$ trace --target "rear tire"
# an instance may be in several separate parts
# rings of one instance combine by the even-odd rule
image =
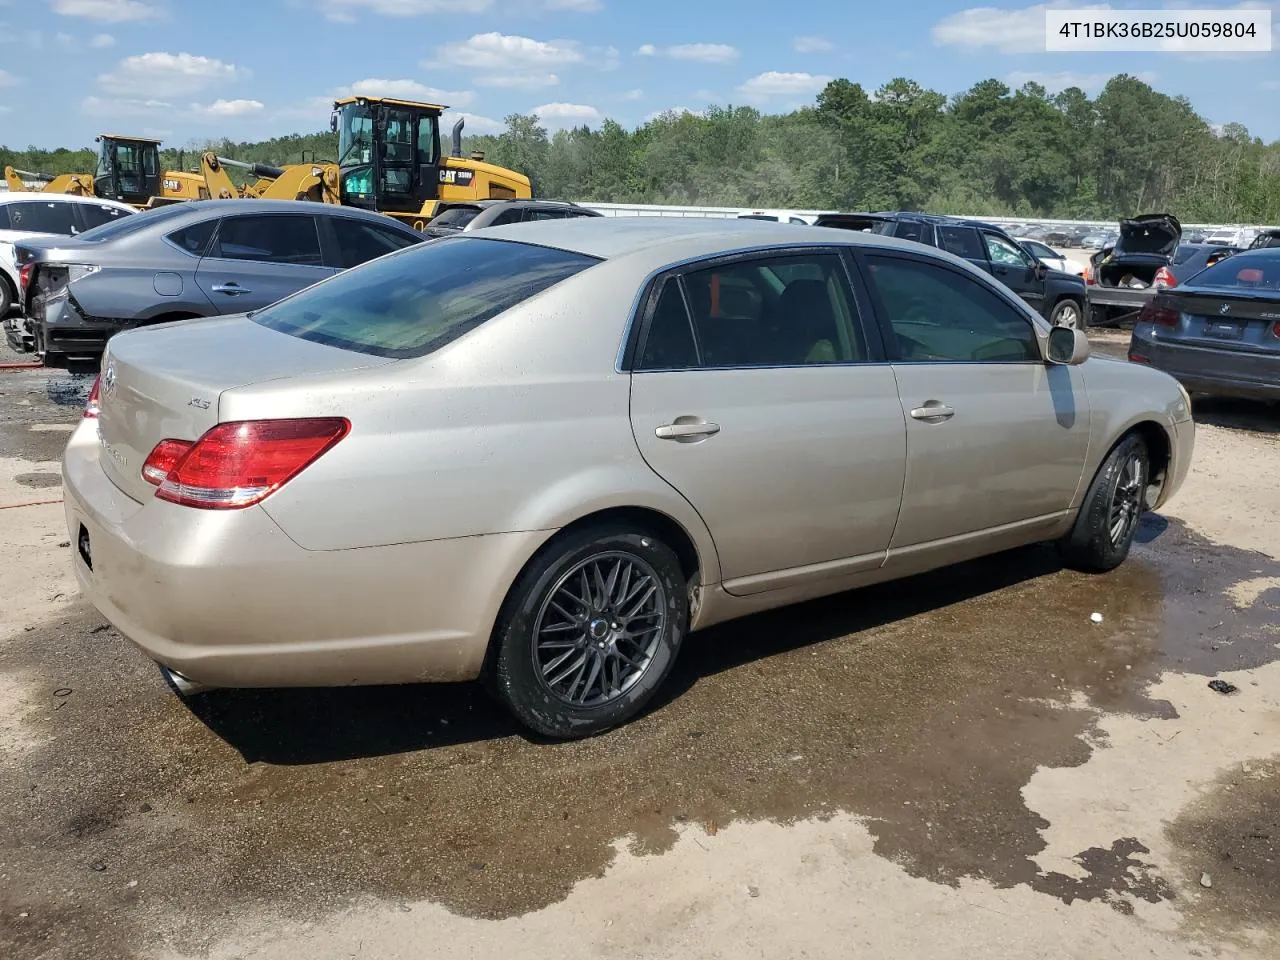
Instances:
[[[7,276],[0,274],[0,322],[4,321],[16,302],[16,293],[12,288]]]
[[[553,542],[521,573],[505,603],[492,639],[496,647],[491,685],[496,695],[521,724],[544,736],[560,739],[587,737],[626,723],[643,709],[670,671],[687,629],[690,608],[687,587],[677,555],[670,547],[645,531],[614,525],[587,527]]]
[[[1099,573],[1115,569],[1127,558],[1142,514],[1146,508],[1146,489],[1150,474],[1149,452],[1145,441],[1134,432],[1122,437],[1103,462],[1089,487],[1072,530],[1058,542],[1058,549],[1065,566],[1079,571]]]
[[[1086,330],[1088,325],[1086,318],[1086,311],[1078,301],[1067,297],[1058,301],[1053,308],[1049,318],[1051,324],[1055,326],[1062,326],[1075,329]]]

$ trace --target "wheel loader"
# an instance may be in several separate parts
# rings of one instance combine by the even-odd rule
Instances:
[[[43,183],[38,192],[63,193],[117,200],[144,209],[180,201],[209,197],[203,176],[182,171],[164,171],[160,169],[158,140],[104,133],[95,139],[100,145],[96,171],[92,174],[64,174],[55,176],[5,167],[4,175],[10,190],[26,190],[23,179]]]
[[[480,154],[465,159],[461,154],[462,119],[453,126],[451,155],[442,157],[439,121],[447,106],[388,98],[359,96],[335,100],[330,129],[338,133],[338,162],[341,203],[381,212],[421,230],[432,217],[439,202],[481,199],[526,199],[532,197],[530,179],[518,172],[484,162]]]
[[[208,196],[216,199],[249,198],[303,200],[334,204],[340,203],[338,166],[331,163],[296,164],[280,167],[258,162],[253,163],[221,157],[207,151],[201,158],[201,169]],[[227,171],[227,167],[245,170],[257,178],[255,182],[237,188]]]

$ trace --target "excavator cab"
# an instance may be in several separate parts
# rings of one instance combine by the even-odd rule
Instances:
[[[340,188],[343,204],[393,214],[418,214],[425,208],[430,209],[439,196],[441,160],[439,120],[445,106],[382,98],[350,97],[335,102],[331,126],[339,135],[338,157]]]
[[[152,198],[162,196],[162,177],[159,154],[160,141],[148,139],[105,134],[96,138],[100,144],[97,166],[94,176],[94,194],[101,198],[112,199],[138,206],[147,206]]]

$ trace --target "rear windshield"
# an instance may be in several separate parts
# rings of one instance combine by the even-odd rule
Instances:
[[[430,221],[430,226],[446,226],[462,229],[480,213],[480,209],[475,207],[452,207],[443,211]]]
[[[376,356],[400,359],[427,355],[493,317],[600,261],[584,255],[534,245],[473,238],[447,238],[426,243],[370,262],[303,291],[253,315],[252,320],[266,327],[308,340]]]
[[[113,239],[133,233],[146,228],[151,224],[190,214],[192,207],[183,203],[176,203],[159,208],[145,211],[108,222],[88,230],[78,236],[81,241],[98,242]]]
[[[1272,290],[1280,289],[1280,256],[1274,255],[1258,256],[1236,255],[1225,259],[1195,275],[1188,283],[1197,286],[1224,288]]]

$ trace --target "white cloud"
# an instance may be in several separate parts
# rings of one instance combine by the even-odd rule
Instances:
[[[172,103],[155,99],[111,99],[88,96],[81,101],[81,109],[83,113],[98,117],[116,117],[153,115],[163,111],[171,111],[175,108]]]
[[[100,75],[97,80],[111,93],[144,94],[159,90],[168,95],[180,95],[198,92],[212,85],[233,82],[247,77],[251,74],[247,69],[212,58],[182,53],[153,52],[126,58],[119,63],[114,71]]]
[[[644,117],[644,122],[648,123],[654,120],[665,117],[669,115],[682,116],[686,114],[691,115],[696,117],[703,116],[703,111],[694,110],[690,108],[682,106],[676,106],[662,110],[651,112]]]
[[[1053,73],[1030,71],[1014,71],[1005,78],[1009,86],[1016,89],[1029,82],[1038,83],[1052,93],[1071,87],[1077,87],[1088,92],[1100,91],[1112,77],[1112,73],[1081,73],[1066,71]],[[1159,79],[1159,74],[1149,71],[1129,74],[1149,84],[1153,83]]]
[[[617,50],[611,47],[586,49],[577,41],[567,40],[540,41],[527,37],[491,32],[472,36],[466,40],[449,43],[437,47],[435,58],[422,64],[428,68],[461,68],[481,72],[472,79],[478,86],[535,89],[556,85],[561,81],[552,68],[569,66],[590,62],[605,69],[610,69],[617,65]]]
[[[204,105],[194,103],[190,105],[191,112],[200,116],[214,118],[240,117],[259,114],[265,109],[264,104],[258,100],[248,99],[238,99],[232,100],[218,99],[211,103]]]
[[[833,79],[828,76],[811,74],[804,72],[788,72],[768,71],[752,77],[739,86],[738,92],[749,99],[758,101],[776,97],[792,97],[813,95],[822,90]]]
[[[527,74],[505,74],[483,75],[476,78],[476,82],[478,86],[505,88],[524,89],[538,89],[557,85],[561,82],[557,74],[551,73],[529,73]]]
[[[544,123],[550,126],[573,126],[600,122],[604,116],[594,107],[588,105],[559,102],[554,102],[535,107],[532,112]]]
[[[635,55],[648,57],[661,56],[676,60],[695,61],[715,64],[732,62],[739,57],[739,51],[731,45],[714,43],[688,43],[659,48],[652,44],[643,44],[635,51]]]
[[[586,12],[597,12],[603,8],[602,0],[545,0],[545,9],[553,11]]]
[[[19,78],[4,69],[0,69],[0,88],[15,86],[22,82]]]
[[[1074,10],[1110,10],[1110,4],[1080,4],[1059,2],[1048,4],[1040,4],[1020,9],[1006,9],[991,7],[976,7],[963,10],[945,17],[933,26],[931,33],[935,46],[956,46],[973,51],[985,48],[994,48],[1004,53],[1045,52],[1045,11],[1052,7],[1070,6]]]
[[[51,7],[55,13],[65,16],[81,17],[101,22],[120,23],[156,19],[163,16],[163,10],[159,6],[137,0],[51,0]]]
[[[466,112],[457,112],[449,111],[442,116],[440,125],[442,135],[447,141],[444,145],[446,154],[449,149],[447,138],[451,132],[453,124],[459,119],[465,120],[464,135],[473,135],[498,134],[506,130],[505,124],[500,121],[484,116]]]
[[[832,42],[820,36],[798,36],[792,39],[792,49],[800,53],[813,53],[831,51],[834,47]]]
[[[339,22],[353,22],[359,13],[368,12],[389,17],[408,18],[440,13],[473,13],[485,11],[491,6],[493,0],[321,0],[320,8],[328,20]]]
[[[105,49],[114,46],[116,42],[115,38],[109,34],[96,34],[90,41],[90,47],[97,49]]]
[[[474,100],[474,94],[469,91],[446,91],[431,87],[410,79],[387,79],[369,78],[357,81],[349,86],[340,88],[334,91],[334,98],[356,95],[388,97],[454,106],[466,106]]]

